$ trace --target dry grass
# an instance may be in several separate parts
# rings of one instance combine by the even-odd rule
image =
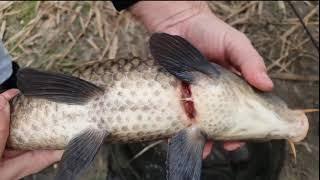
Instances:
[[[109,2],[14,2],[16,3],[8,2],[2,6],[0,13],[0,20],[1,28],[0,35],[4,34],[3,39],[15,61],[25,66],[30,66],[40,68],[68,71],[75,66],[84,61],[98,60],[105,58],[114,58],[122,56],[135,55],[139,55],[140,50],[135,47],[130,46],[133,42],[135,38],[143,36],[140,25],[131,20],[131,15],[125,12],[121,13],[117,13]]]
[[[26,66],[67,71],[84,61],[100,60],[104,58],[113,58],[133,56],[148,56],[145,44],[148,35],[142,26],[127,12],[117,13],[110,2],[1,2],[0,15],[0,36],[3,40],[16,61]],[[275,78],[295,80],[308,80],[319,81],[316,75],[306,75],[295,71],[294,66],[295,62],[304,59],[318,62],[318,55],[310,51],[310,38],[303,33],[302,25],[285,2],[227,2],[217,1],[209,3],[212,10],[228,23],[247,34],[266,61],[271,76]],[[310,29],[319,26],[319,5],[309,2],[305,5],[309,12],[303,15],[304,21]],[[317,29],[313,33],[315,39],[319,39],[319,33]],[[279,13],[272,14],[275,10]]]
[[[58,71],[69,72],[74,68],[84,63],[105,59],[109,59],[138,56],[145,59],[149,54],[146,43],[149,36],[144,27],[127,12],[116,12],[110,2],[0,2],[0,37],[5,43],[14,60],[23,66],[27,66]],[[319,53],[314,47],[299,21],[286,2],[238,1],[227,2],[219,1],[209,2],[210,7],[214,12],[228,23],[248,35],[254,45],[265,60],[269,74],[275,79],[292,80],[303,82],[316,82],[319,88]],[[305,23],[310,30],[315,39],[319,39],[319,2],[303,1],[305,2],[294,2],[301,14]],[[305,144],[308,148],[311,145]]]

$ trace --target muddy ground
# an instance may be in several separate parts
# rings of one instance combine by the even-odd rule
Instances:
[[[149,36],[144,27],[127,12],[116,12],[110,2],[38,2],[0,2],[0,36],[16,62],[24,66],[63,72],[68,72],[84,63],[105,59],[137,57],[145,58],[150,56],[146,44]],[[220,1],[218,2],[209,2],[211,9],[220,17],[233,26],[246,34],[263,57],[268,68],[268,72],[275,84],[275,93],[285,100],[291,108],[306,109],[319,108],[319,54],[294,13],[286,2],[226,2]],[[302,142],[296,145],[297,151],[297,163],[293,161],[291,153],[286,145],[285,161],[280,174],[280,180],[319,180],[319,112],[306,114],[310,120],[310,131],[307,138]],[[319,45],[319,2],[304,1],[294,3],[311,33]],[[99,153],[92,168],[85,173],[81,179],[106,179],[110,147],[104,146]],[[39,173],[25,178],[29,180],[39,180],[52,179],[57,164]],[[152,162],[151,165],[161,168],[164,163],[163,159],[161,162]],[[134,160],[143,159],[147,153]],[[163,173],[158,179],[164,178]],[[124,157],[121,161],[128,161]],[[120,148],[115,146],[111,148]]]

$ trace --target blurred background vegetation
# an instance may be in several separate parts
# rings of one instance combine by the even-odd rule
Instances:
[[[145,59],[150,56],[146,43],[149,35],[143,26],[127,11],[117,12],[110,2],[42,2],[38,1],[26,2],[17,2],[5,1],[0,3],[0,36],[15,61],[22,66],[26,66],[62,72],[69,72],[76,67],[86,63],[105,59],[126,58],[137,56]],[[267,66],[268,72],[275,82],[275,92],[287,102],[290,107],[300,109],[319,108],[319,51],[315,48],[298,19],[286,2],[282,1],[215,1],[208,2],[213,12],[222,19],[247,35],[264,59]],[[281,173],[281,179],[289,180],[314,180],[319,179],[319,112],[307,114],[310,120],[310,132],[306,140],[297,145],[297,164],[294,163],[288,150],[285,163]],[[293,3],[313,36],[319,45],[319,1],[302,1]],[[83,179],[105,179],[106,173],[108,148],[102,148],[92,168],[84,175]],[[50,179],[57,166],[56,165],[38,174],[31,176],[25,179]]]

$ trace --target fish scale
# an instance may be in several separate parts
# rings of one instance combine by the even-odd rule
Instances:
[[[188,118],[181,106],[180,93],[180,84],[172,75],[163,73],[152,63],[147,63],[140,59],[136,58],[130,61],[109,60],[97,65],[86,66],[73,72],[74,75],[78,77],[98,85],[106,90],[103,96],[99,97],[85,105],[71,105],[25,97],[18,97],[15,101],[14,115],[12,116],[9,146],[16,149],[37,149],[41,148],[58,149],[62,149],[78,133],[89,127],[108,130],[110,137],[107,141],[118,142],[129,142],[150,140],[169,137],[176,132],[186,127],[188,123]],[[42,130],[31,128],[41,122],[46,123],[38,127]],[[108,73],[113,69],[114,73]],[[52,145],[52,141],[57,142]],[[95,69],[97,66],[100,71]],[[140,66],[144,68],[136,68]],[[55,129],[54,133],[51,129]]]
[[[170,138],[167,158],[168,180],[200,180],[202,155],[206,140],[258,140],[287,139],[294,142],[298,142],[305,138],[308,131],[308,120],[303,112],[292,110],[279,98],[269,93],[263,93],[253,88],[241,77],[218,65],[209,61],[196,49],[182,37],[161,33],[156,33],[150,37],[150,48],[153,58],[147,59],[134,58],[130,59],[118,59],[94,62],[80,67],[73,72],[73,76],[24,68],[17,71],[17,86],[23,94],[13,100],[13,112],[11,116],[10,134],[8,140],[8,146],[14,149],[28,150],[35,149],[65,149],[56,179],[74,179],[91,163],[103,142],[110,143],[125,143]]]

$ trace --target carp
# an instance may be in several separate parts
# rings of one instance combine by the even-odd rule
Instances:
[[[10,133],[8,141],[8,147],[21,150],[48,149],[65,149],[62,159],[58,168],[56,179],[76,179],[81,172],[88,167],[93,160],[102,143],[127,143],[170,138],[167,158],[168,180],[200,180],[202,153],[206,140],[260,140],[285,139],[295,142],[301,141],[306,137],[308,130],[308,119],[303,112],[288,108],[285,102],[270,93],[261,92],[251,86],[239,76],[215,63],[208,61],[191,43],[179,36],[162,33],[156,33],[151,36],[149,42],[152,58],[148,59],[135,58],[131,60],[124,59],[100,61],[78,68],[70,75],[58,73],[41,71],[29,68],[20,68],[16,74],[17,86],[22,93],[12,101],[13,111],[11,117]]]

